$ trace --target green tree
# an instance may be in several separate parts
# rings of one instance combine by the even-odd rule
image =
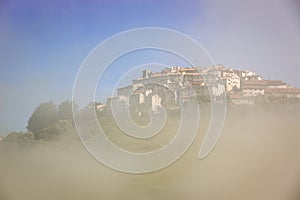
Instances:
[[[31,144],[34,140],[34,136],[32,132],[24,132],[26,133],[20,132],[11,132],[5,137],[4,142],[9,143],[15,143],[19,145],[26,145]]]
[[[79,111],[78,110],[78,107],[75,103],[73,106],[73,102],[72,102],[68,100],[66,101],[65,101],[58,106],[58,116],[59,120],[69,120],[73,119],[73,114],[72,105],[73,107],[75,112]]]
[[[40,139],[41,137],[41,132],[46,129],[54,125],[58,120],[58,110],[56,105],[51,101],[50,102],[42,103],[36,108],[31,116],[28,121],[28,123],[27,130],[33,132],[35,139]]]

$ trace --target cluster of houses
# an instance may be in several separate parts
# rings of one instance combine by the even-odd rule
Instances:
[[[186,68],[178,67],[166,68],[159,72],[153,72],[149,70],[144,70],[142,76],[136,79],[132,80],[132,84],[117,89],[117,96],[108,98],[106,105],[98,105],[97,109],[103,109],[107,106],[111,105],[111,102],[118,102],[125,106],[136,106],[146,104],[155,113],[159,112],[163,104],[168,105],[169,108],[176,105],[176,103],[183,103],[192,97],[201,96],[220,96],[225,93],[230,102],[237,105],[254,105],[257,100],[262,98],[267,99],[270,97],[276,97],[295,98],[300,99],[300,89],[291,86],[280,80],[268,80],[250,70],[238,70],[230,68],[227,68],[221,65],[216,65],[212,67],[200,68]],[[206,86],[211,83],[214,84],[211,88],[211,94]],[[210,75],[215,75],[211,78],[215,80],[210,80]],[[218,80],[214,79],[218,76]],[[140,114],[140,111],[136,111]]]
[[[262,76],[255,74],[255,72],[247,70],[235,70],[230,68],[226,68],[222,66],[221,67],[220,71],[222,75],[221,76],[225,83],[226,91],[230,101],[237,105],[243,104],[250,105],[254,105],[256,101],[261,100],[268,102],[272,98],[279,98],[281,97],[287,99],[300,99],[300,89],[291,86],[284,82],[280,80],[272,80],[264,79]]]

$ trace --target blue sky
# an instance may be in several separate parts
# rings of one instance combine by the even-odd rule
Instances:
[[[300,64],[299,56],[300,48],[300,28],[299,5],[296,0],[284,1],[274,0],[242,2],[237,0],[221,1],[193,1],[169,0],[162,1],[154,0],[137,0],[85,1],[81,0],[69,1],[32,1],[2,0],[0,6],[0,134],[5,134],[10,131],[25,130],[27,121],[34,109],[39,103],[52,100],[57,103],[71,98],[73,85],[77,71],[83,60],[94,47],[102,41],[119,32],[134,28],[152,26],[170,28],[184,33],[194,38],[208,50],[216,62],[236,68],[252,69],[268,78],[277,79],[282,79],[295,86],[300,86],[299,74]]]

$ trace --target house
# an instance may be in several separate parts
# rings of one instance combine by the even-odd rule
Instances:
[[[193,82],[203,82],[203,77],[198,73],[188,73],[184,74],[183,78],[183,82],[188,82],[186,81]]]
[[[287,84],[284,82],[280,80],[266,80],[266,87],[269,88],[287,88]]]
[[[135,104],[143,104],[145,101],[145,96],[147,96],[148,96],[146,92],[146,95],[144,94],[145,92],[142,90],[136,90],[131,96],[131,98],[136,99],[134,100],[136,101],[131,101],[131,105],[133,102],[135,102]]]
[[[108,97],[106,103],[106,109],[107,107],[106,111],[109,113],[113,112],[112,111],[112,106],[116,106],[117,104],[119,107],[120,97],[118,96],[111,96],[113,97]]]
[[[178,68],[178,72],[181,73],[198,73],[198,70],[195,68]]]
[[[96,109],[99,111],[101,111],[105,110],[107,106],[105,105],[107,104],[96,103]]]
[[[264,80],[262,76],[258,75],[252,75],[254,76],[249,76],[242,78],[246,81],[256,80],[259,81]]]
[[[162,108],[161,101],[162,100],[161,97],[160,97],[157,95],[153,95],[151,98],[151,107],[152,111],[156,114],[158,114],[161,108]]]
[[[215,96],[220,96],[224,94],[225,90],[225,88],[223,84],[217,84],[217,87],[214,87],[214,86],[210,89],[212,89],[212,95]]]
[[[221,71],[221,77],[230,77],[237,76],[236,72],[232,69],[224,69],[222,70]]]
[[[230,92],[231,91],[234,89],[240,89],[240,77],[236,75],[232,75],[234,76],[229,76],[221,78],[224,80],[226,91]]]
[[[264,95],[264,93],[265,89],[261,88],[244,88],[242,91],[244,96],[251,96],[255,97],[259,95]]]
[[[266,86],[266,81],[264,80],[243,80],[242,83],[241,83],[244,88],[265,88]]]
[[[241,78],[242,77],[246,79],[244,80],[250,79],[248,78],[256,75],[255,72],[248,70],[244,70],[240,71]]]
[[[129,85],[127,86],[121,87],[117,89],[117,95],[120,95],[118,96],[122,95],[126,96],[130,96],[133,91],[133,85]]]
[[[244,96],[253,96],[255,97],[259,95],[264,95],[264,90],[266,87],[266,81],[264,80],[249,80],[247,81],[243,81],[242,86],[242,92]]]
[[[236,105],[244,105],[253,106],[255,103],[255,97],[248,96],[238,95],[230,95],[231,102]]]

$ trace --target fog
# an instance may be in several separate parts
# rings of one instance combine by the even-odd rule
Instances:
[[[220,199],[241,200],[253,199],[274,200],[296,200],[300,198],[299,188],[300,184],[300,136],[299,132],[300,126],[299,121],[300,111],[293,108],[288,111],[275,108],[270,109],[262,108],[257,109],[244,108],[240,109],[229,109],[221,138],[209,156],[202,160],[198,160],[198,152],[208,125],[209,113],[203,110],[198,136],[191,147],[179,160],[169,167],[151,173],[136,175],[119,172],[106,167],[96,160],[86,151],[76,135],[67,139],[60,139],[50,142],[41,142],[28,147],[1,146],[0,161],[0,200],[28,200],[91,199],[128,199],[132,200],[165,199],[179,200],[184,199],[204,199],[215,200]]]

